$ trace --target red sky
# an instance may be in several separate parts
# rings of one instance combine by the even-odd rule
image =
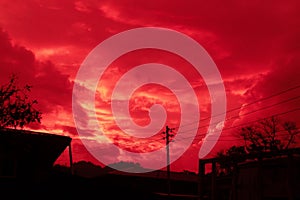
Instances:
[[[191,37],[204,47],[216,64],[223,79],[227,98],[227,110],[235,109],[233,113],[228,111],[225,126],[219,141],[209,156],[214,156],[217,151],[241,142],[233,136],[238,125],[275,114],[286,113],[279,116],[285,120],[297,120],[299,116],[299,98],[283,103],[277,103],[296,97],[300,92],[298,88],[250,106],[243,106],[262,98],[267,97],[300,85],[300,12],[300,2],[295,0],[281,1],[189,1],[132,1],[128,0],[118,1],[98,1],[94,0],[80,1],[37,0],[17,1],[0,0],[0,81],[4,83],[11,73],[17,73],[21,84],[27,83],[33,85],[31,96],[39,101],[38,107],[43,113],[42,123],[26,128],[30,129],[71,136],[73,140],[72,147],[74,161],[86,160],[99,164],[103,164],[93,157],[82,144],[74,123],[72,112],[72,98],[73,82],[81,64],[92,49],[109,37],[126,30],[143,27],[160,27],[172,29]],[[210,115],[210,98],[205,83],[188,62],[173,54],[157,50],[145,49],[121,56],[111,64],[101,79],[97,88],[96,105],[99,122],[102,126],[106,136],[110,138],[121,148],[135,152],[147,152],[164,147],[162,136],[163,127],[149,140],[136,140],[121,132],[114,122],[109,102],[113,87],[121,76],[135,66],[150,62],[161,63],[172,67],[185,76],[197,94],[200,105],[201,117],[197,134],[193,143],[182,156],[171,165],[171,169],[177,171],[188,170],[197,171],[198,154],[202,139],[207,130],[208,120],[204,119]],[[180,108],[176,98],[169,89],[158,85],[145,85],[134,92],[130,101],[131,114],[133,121],[140,125],[149,123],[148,109],[156,102],[166,107],[167,123],[170,127],[177,127],[180,122]],[[189,138],[189,126],[196,121],[187,122],[180,124],[183,128],[183,133]],[[117,151],[109,153],[119,159],[126,159]],[[64,164],[68,162],[65,156],[58,160]],[[88,119],[89,115],[82,115],[82,119]],[[150,158],[154,163],[157,158]]]

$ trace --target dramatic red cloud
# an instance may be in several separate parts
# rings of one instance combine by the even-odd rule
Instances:
[[[295,0],[281,1],[196,1],[136,1],[128,0],[116,2],[107,0],[101,1],[92,0],[84,1],[75,0],[65,1],[40,1],[36,0],[22,1],[14,1],[2,0],[0,6],[0,83],[6,82],[11,73],[17,73],[21,85],[27,83],[33,86],[31,97],[39,101],[38,107],[43,113],[42,123],[33,125],[27,128],[71,136],[73,140],[73,161],[88,160],[98,164],[102,164],[91,155],[83,145],[77,132],[72,115],[72,92],[74,79],[82,62],[94,47],[112,35],[132,28],[152,26],[168,28],[181,32],[193,38],[205,48],[215,62],[223,78],[226,91],[228,112],[221,137],[210,156],[214,156],[216,152],[240,142],[235,136],[237,127],[252,121],[278,113],[282,119],[295,120],[299,119],[299,108],[300,98],[297,98],[300,88],[293,88],[299,85],[300,45],[300,17],[299,2]],[[119,58],[108,67],[98,85],[96,99],[96,110],[99,123],[105,130],[106,135],[122,148],[138,152],[149,151],[165,147],[161,132],[164,127],[158,133],[147,139],[136,139],[121,132],[114,120],[110,102],[113,88],[121,76],[135,66],[150,62],[165,64],[177,70],[188,79],[197,95],[200,105],[200,118],[197,136],[186,153],[172,164],[171,169],[179,171],[186,170],[196,171],[198,167],[198,152],[206,133],[211,111],[209,94],[205,83],[186,61],[173,54],[148,49],[129,53]],[[149,123],[149,109],[155,102],[163,105],[168,113],[167,124],[171,127],[177,127],[180,119],[180,110],[174,94],[167,89],[157,85],[146,85],[133,92],[130,104],[130,113],[133,121],[140,125]],[[191,131],[188,123],[182,125],[187,139]],[[65,153],[58,161],[67,164]],[[255,103],[259,98],[271,97],[263,101]],[[109,154],[119,157],[118,151]],[[89,115],[83,115],[82,119],[89,119]],[[94,137],[91,129],[86,132]]]

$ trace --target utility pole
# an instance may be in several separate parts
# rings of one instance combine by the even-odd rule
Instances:
[[[167,157],[166,155],[167,163],[167,184],[168,194],[169,198],[171,194],[171,185],[170,168],[170,162],[169,147],[170,137],[171,137],[174,135],[169,133],[175,129],[173,128],[169,128],[167,125],[166,127],[166,131],[162,133],[164,133],[166,135],[164,139],[166,139],[166,149]]]

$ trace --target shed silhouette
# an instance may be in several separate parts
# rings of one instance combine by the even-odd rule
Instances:
[[[41,182],[47,179],[49,175],[49,173],[57,159],[68,146],[69,148],[70,164],[72,164],[71,143],[71,138],[67,136],[58,135],[47,133],[37,132],[24,130],[8,129],[0,129],[0,179],[2,184],[21,182],[30,183],[36,183]]]

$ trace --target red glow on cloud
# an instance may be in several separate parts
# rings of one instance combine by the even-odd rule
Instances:
[[[300,89],[295,89],[261,102],[247,104],[299,85],[300,70],[298,70],[300,63],[300,30],[299,1],[292,0],[284,1],[271,1],[256,2],[232,1],[224,3],[212,1],[191,1],[187,2],[177,1],[158,1],[154,3],[150,1],[137,2],[129,0],[116,2],[110,1],[9,1],[5,0],[0,2],[0,84],[6,82],[10,74],[15,73],[19,76],[19,83],[32,85],[32,98],[38,99],[38,107],[43,114],[42,123],[29,125],[29,129],[72,136],[74,161],[87,160],[99,163],[88,151],[81,142],[75,126],[72,114],[72,94],[73,82],[80,65],[91,50],[102,41],[115,34],[132,28],[153,26],[169,28],[186,34],[194,39],[206,49],[216,64],[223,78],[226,91],[228,112],[223,131],[219,141],[210,156],[214,156],[217,151],[239,143],[236,137],[235,127],[273,114],[287,112],[279,116],[284,119],[299,120],[299,114],[297,110],[300,100],[296,98]],[[135,152],[147,152],[165,147],[162,133],[165,127],[148,139],[138,139],[123,132],[116,124],[111,108],[110,98],[115,85],[121,76],[136,66],[148,63],[160,63],[174,68],[187,79],[198,96],[200,118],[198,131],[192,145],[181,158],[172,163],[172,170],[197,170],[198,152],[207,131],[211,113],[211,101],[207,87],[200,74],[185,60],[177,55],[159,50],[146,49],[134,51],[121,56],[110,65],[99,80],[96,97],[96,111],[99,123],[107,135],[115,144],[124,149]],[[156,103],[163,105],[167,112],[167,124],[171,127],[178,127],[181,115],[178,100],[169,89],[152,83],[140,87],[132,93],[130,101],[130,118],[139,125],[146,126],[149,122],[149,108]],[[190,130],[189,123],[183,125],[185,136],[189,137]],[[65,163],[64,158],[60,158],[59,162]],[[87,114],[81,118],[90,119]],[[115,157],[119,156],[118,152],[114,152]]]
[[[176,98],[170,90],[162,86],[153,84],[147,84],[137,89],[132,95],[129,105],[130,112],[133,122],[140,126],[145,126],[149,124],[152,118],[149,116],[150,108],[155,104],[159,104],[163,106],[166,110],[167,114],[167,118],[166,125],[168,124],[174,127],[178,127],[180,123],[180,105]],[[154,135],[145,139],[131,136],[125,133],[119,129],[114,120],[110,120],[108,125],[105,121],[103,125],[104,129],[105,135],[114,141],[114,144],[118,145],[120,148],[128,150],[132,152],[147,152],[156,150],[163,147],[162,143],[164,143],[162,138],[164,137],[163,132],[164,126],[158,133],[154,133]],[[105,120],[106,117],[113,119],[112,112],[110,116],[105,115],[104,118],[99,117],[99,122],[101,127],[101,122]]]
[[[144,85],[136,90],[131,96],[129,109],[133,121],[139,125],[146,126],[150,119],[149,114],[149,108],[155,104],[160,104],[166,109],[167,115],[167,120],[165,125],[158,133],[154,133],[152,137],[145,139],[141,139],[130,136],[122,132],[115,123],[111,110],[111,103],[110,101],[112,93],[117,81],[132,68],[147,63],[159,63],[171,66],[177,70],[187,78],[197,92],[200,106],[204,110],[199,110],[203,115],[200,116],[204,118],[208,116],[210,112],[209,108],[210,100],[206,86],[198,72],[186,61],[182,58],[177,56],[174,54],[160,50],[152,49],[145,49],[141,50],[137,50],[126,54],[120,57],[109,66],[102,75],[98,85],[98,93],[96,96],[96,108],[99,122],[102,126],[107,136],[113,140],[115,144],[127,150],[134,152],[145,152],[156,150],[161,147],[164,142],[162,133],[166,125],[173,127],[179,127],[180,123],[180,105],[176,97],[169,89],[157,84],[150,84]],[[168,79],[171,77],[166,77],[164,78]]]

